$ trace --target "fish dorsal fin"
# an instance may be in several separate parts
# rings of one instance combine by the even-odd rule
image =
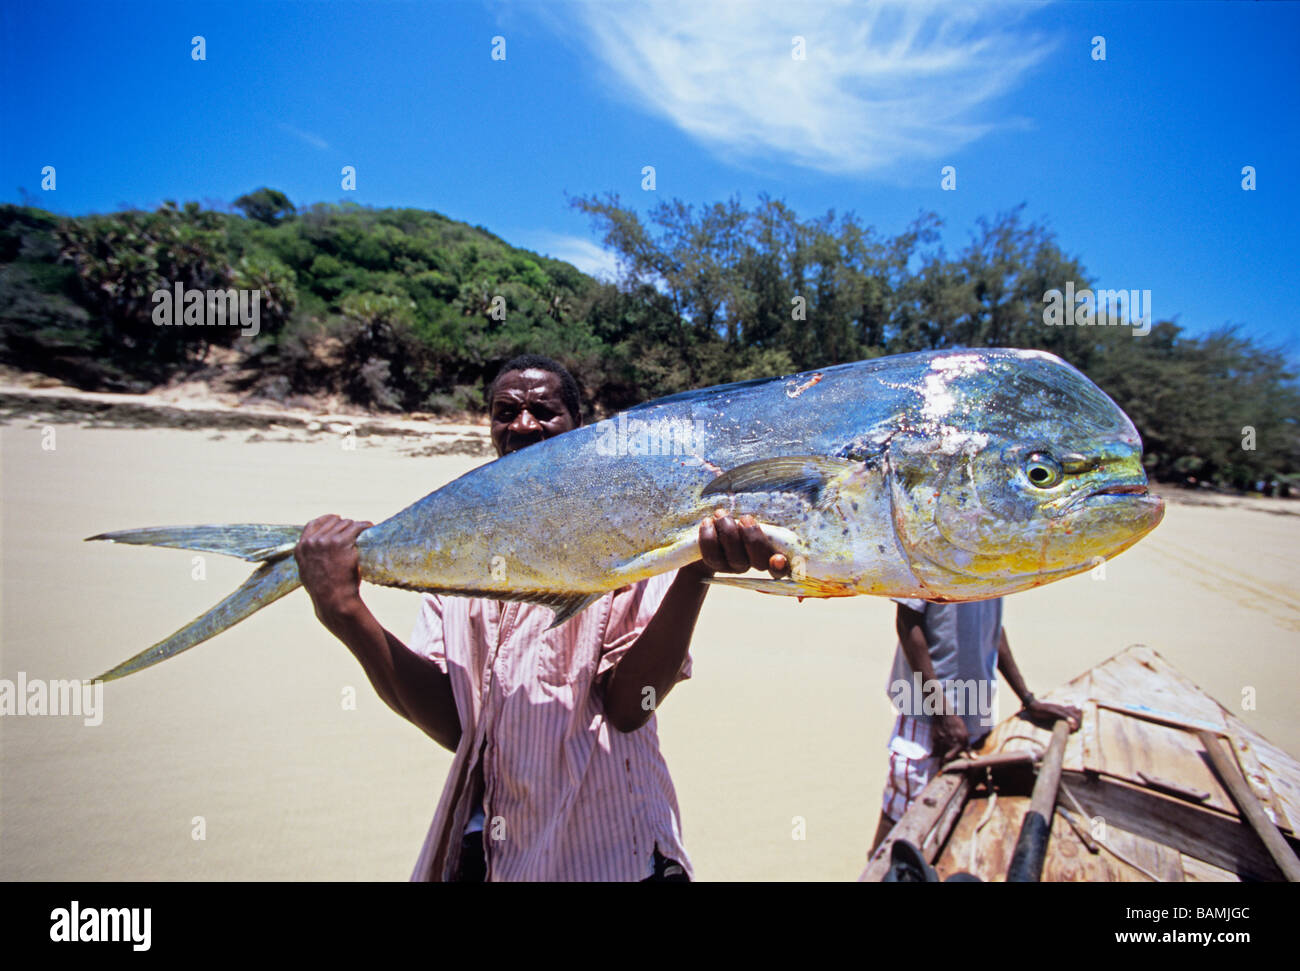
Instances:
[[[861,465],[850,460],[824,456],[808,455],[804,456],[784,456],[754,461],[733,468],[714,479],[703,491],[702,495],[768,492],[797,494],[805,497],[810,504],[817,505],[823,490],[831,479]]]

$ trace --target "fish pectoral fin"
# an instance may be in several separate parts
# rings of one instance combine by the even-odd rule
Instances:
[[[553,610],[555,615],[553,620],[548,629],[554,629],[596,602],[605,594],[602,593],[595,593],[591,594],[577,594],[570,597],[547,603]]]
[[[806,577],[800,580],[734,576],[715,576],[706,578],[705,583],[732,586],[774,595],[801,597],[824,598],[856,595],[856,591],[839,583],[818,580]]]
[[[749,462],[731,469],[716,478],[703,490],[702,495],[765,492],[796,494],[804,496],[810,504],[817,505],[829,483],[838,476],[861,467],[861,463],[850,460],[824,456],[809,455],[805,456],[783,456]]]

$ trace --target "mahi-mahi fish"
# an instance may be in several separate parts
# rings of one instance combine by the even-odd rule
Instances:
[[[1164,501],[1149,493],[1139,434],[1125,413],[1085,375],[1051,353],[1013,349],[966,349],[896,355],[782,377],[741,382],[661,398],[498,458],[447,484],[357,537],[361,577],[370,583],[442,594],[540,603],[555,610],[554,624],[566,622],[605,593],[697,560],[699,521],[717,509],[754,517],[789,561],[789,577],[714,576],[710,582],[803,598],[866,594],[954,602],[1003,596],[1086,571],[1129,547],[1160,523]],[[301,585],[293,552],[303,526],[253,524],[150,528],[102,534],[91,539],[229,554],[260,564],[250,578],[224,601],[174,634],[100,676],[105,681],[134,673],[209,639]]]

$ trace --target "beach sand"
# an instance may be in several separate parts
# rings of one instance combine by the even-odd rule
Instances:
[[[102,725],[74,717],[0,717],[0,880],[404,880],[409,875],[452,757],[382,705],[348,652],[315,621],[307,595],[298,591],[218,638],[137,676],[105,686]],[[89,427],[14,418],[0,428],[0,551],[0,678],[89,678],[162,638],[230,593],[250,571],[247,564],[224,557],[81,542],[100,531],[173,523],[251,521],[297,523],[327,512],[379,521],[485,459],[466,455],[419,456],[408,438],[359,436],[350,450],[336,433]],[[895,643],[892,604],[872,598],[798,602],[727,589],[712,591],[693,640],[694,676],[663,702],[658,719],[663,750],[677,787],[685,837],[700,880],[851,880],[859,874],[878,815],[892,712],[885,691]],[[1106,566],[1104,580],[1084,575],[1007,599],[1008,635],[1030,688],[1040,695],[1133,643],[1146,643],[1281,748],[1300,754],[1295,648],[1300,638],[1300,520],[1297,502],[1172,505],[1158,531]],[[416,594],[366,586],[363,596],[383,623],[405,641],[418,610]],[[1003,683],[1001,717],[1018,707]],[[1241,709],[1246,689],[1254,691],[1254,710]]]

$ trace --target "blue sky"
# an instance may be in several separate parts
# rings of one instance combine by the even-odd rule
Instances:
[[[980,217],[1023,203],[1106,288],[1151,289],[1154,312],[1198,334],[1228,322],[1300,358],[1298,216],[1300,5],[1283,3],[1020,3],[989,6],[844,2],[383,2],[73,3],[43,0],[0,9],[0,201],[19,202],[21,186],[53,211],[75,214],[176,200],[230,200],[263,184],[280,188],[298,205],[324,200],[434,209],[593,271],[610,264],[591,225],[566,197],[612,191],[641,210],[675,196],[694,204],[771,193],[803,215],[851,211],[886,234],[898,233],[923,209],[940,214],[949,251],[962,247]],[[340,188],[342,166],[356,166],[357,191]],[[939,188],[944,165],[957,168],[956,191]],[[56,190],[40,190],[44,165],[56,167]],[[644,165],[656,166],[656,191],[641,189]],[[1256,191],[1243,191],[1241,169],[1256,167]],[[191,58],[193,36],[205,38],[206,61]],[[1097,35],[1105,38],[1106,60],[1090,56]],[[505,60],[491,58],[496,36],[505,37]],[[792,58],[794,36],[804,37],[805,59]]]

